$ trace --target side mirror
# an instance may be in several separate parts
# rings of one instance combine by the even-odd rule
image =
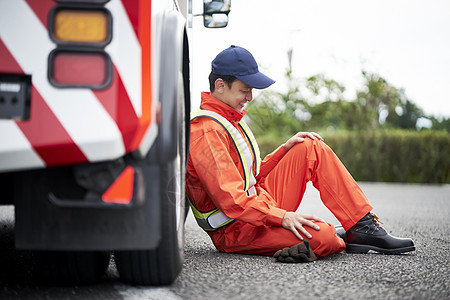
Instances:
[[[204,6],[203,19],[204,17],[204,26],[208,28],[222,28],[228,26],[228,15],[230,11],[231,5],[231,0],[203,0]]]

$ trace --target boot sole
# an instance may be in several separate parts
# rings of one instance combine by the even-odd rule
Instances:
[[[364,254],[371,250],[381,253],[386,254],[399,254],[407,252],[410,252],[415,250],[415,246],[403,247],[404,248],[387,249],[381,248],[374,246],[369,245],[351,244],[346,244],[346,250],[344,250],[348,253],[355,253]]]

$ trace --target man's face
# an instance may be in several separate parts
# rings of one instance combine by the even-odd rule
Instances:
[[[252,101],[252,92],[253,88],[239,80],[235,80],[230,87],[221,79],[218,79],[218,86],[216,84],[216,89],[212,95],[221,101],[234,109],[239,112],[242,112],[246,103]]]

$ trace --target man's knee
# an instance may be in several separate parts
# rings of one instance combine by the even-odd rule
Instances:
[[[323,141],[318,139],[318,138],[313,139],[306,137],[303,142],[300,142],[295,145],[291,148],[291,150],[298,151],[305,151],[305,149],[318,148],[329,149],[331,150],[327,144]]]
[[[321,234],[324,241],[327,241],[336,237],[336,231],[334,226],[329,223],[325,222],[315,222],[318,226],[319,224]]]
[[[314,253],[319,256],[322,257],[326,256],[330,254],[342,251],[345,247],[342,241],[338,237],[335,230],[334,226],[328,223],[319,223],[315,223],[320,226],[320,230],[310,233],[314,236],[310,241],[311,247]]]
[[[305,138],[303,142],[297,144],[290,149],[291,155],[295,155],[297,157],[304,157],[309,160],[314,160],[323,154],[328,155],[333,153],[334,154],[332,150],[327,144],[320,140],[316,138],[316,139]]]
[[[301,155],[299,156],[307,155],[311,150],[314,146],[315,140],[313,140],[309,138],[305,138],[303,142],[300,142],[293,146],[289,151],[290,152],[295,152],[296,155]]]

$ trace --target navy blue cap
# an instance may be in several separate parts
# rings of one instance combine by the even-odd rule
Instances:
[[[247,50],[241,47],[232,45],[218,54],[212,62],[212,73],[219,75],[230,75],[234,76],[252,88],[261,89],[266,88],[276,82],[259,71],[257,63],[251,53]]]

